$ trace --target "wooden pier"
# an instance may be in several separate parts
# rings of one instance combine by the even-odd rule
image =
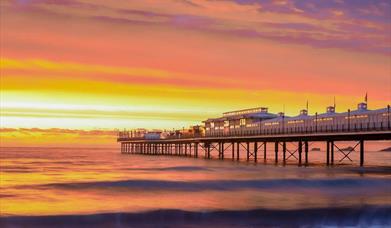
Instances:
[[[226,159],[225,154],[229,152],[231,160],[240,160],[240,150],[245,151],[246,161],[257,162],[262,159],[266,162],[267,148],[270,147],[274,149],[274,164],[284,164],[293,157],[297,160],[297,164],[300,166],[309,164],[308,156],[310,143],[315,142],[323,142],[326,147],[326,151],[325,155],[326,161],[326,165],[333,165],[346,159],[351,161],[349,155],[354,151],[358,150],[360,155],[360,160],[359,165],[363,167],[365,159],[365,141],[387,140],[391,140],[391,129],[378,131],[344,132],[301,133],[293,134],[255,135],[235,136],[206,137],[154,139],[134,138],[131,137],[127,138],[121,137],[116,140],[121,143],[121,153],[128,154],[163,155],[172,156],[203,157],[210,160],[213,154],[217,154],[219,159]],[[348,150],[342,149],[338,146],[338,142],[351,142],[352,146]],[[335,152],[342,153],[342,159],[335,161]],[[296,149],[290,151],[287,147],[287,143],[296,145]],[[282,161],[279,161],[279,153],[282,153]]]

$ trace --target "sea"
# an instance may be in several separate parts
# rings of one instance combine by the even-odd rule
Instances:
[[[340,162],[344,155],[336,150],[334,166],[325,166],[326,154],[323,144],[311,144],[311,148],[320,148],[309,152],[309,165],[298,166],[297,153],[290,157],[287,164],[275,163],[271,144],[265,161],[261,152],[257,162],[246,160],[245,152],[241,150],[241,161],[231,160],[230,150],[226,151],[225,160],[217,160],[217,152],[212,152],[212,159],[205,159],[201,149],[199,158],[189,157],[121,154],[118,146],[111,148],[81,148],[71,147],[63,148],[31,147],[2,147],[0,155],[0,227],[391,227],[391,152],[381,150],[391,146],[391,142],[368,142],[365,146],[365,167],[359,167],[359,151],[354,151],[348,156],[352,161],[346,158]],[[288,144],[288,150],[294,153],[296,145]],[[352,145],[340,143],[340,148]]]

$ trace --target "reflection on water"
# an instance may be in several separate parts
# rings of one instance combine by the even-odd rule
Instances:
[[[117,149],[40,148],[2,148],[1,152],[0,207],[2,217],[40,215],[76,215],[106,213],[142,213],[162,209],[172,209],[197,213],[216,211],[239,211],[257,210],[282,211],[341,208],[384,208],[389,212],[391,201],[390,193],[391,187],[390,169],[391,153],[373,151],[389,146],[389,143],[379,144],[367,145],[369,149],[366,155],[366,161],[371,167],[362,169],[354,166],[340,166],[336,168],[329,168],[322,166],[298,167],[294,164],[283,167],[276,167],[270,159],[266,165],[262,162],[258,164],[232,161],[224,161],[174,157],[131,155],[121,155]],[[324,160],[324,151],[310,152],[310,162],[319,163]]]

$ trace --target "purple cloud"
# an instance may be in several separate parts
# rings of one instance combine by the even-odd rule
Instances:
[[[169,13],[165,11],[128,8],[114,8],[115,6],[96,5],[75,0],[21,0],[8,3],[8,10],[22,10],[50,15],[50,8],[41,5],[59,5],[67,7],[75,7],[86,10],[100,9],[100,15],[86,16],[90,19],[105,23],[114,23],[128,25],[159,26],[170,26],[182,29],[187,29],[210,33],[217,33],[241,37],[269,39],[286,43],[297,43],[322,48],[336,48],[385,54],[391,56],[391,3],[386,0],[334,0],[320,1],[298,0],[285,1],[265,0],[225,0],[241,5],[250,5],[259,6],[259,14],[267,12],[299,15],[320,22],[313,24],[302,22],[258,22],[259,27],[253,23],[241,27],[231,21],[211,16],[202,16],[194,13],[182,12]],[[171,0],[181,2],[194,9],[194,3],[190,0]],[[196,5],[198,10],[208,10],[200,6]],[[327,26],[321,25],[327,20]],[[53,10],[53,14],[60,13]]]

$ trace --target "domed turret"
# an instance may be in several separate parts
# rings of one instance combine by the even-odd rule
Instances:
[[[362,111],[366,111],[367,109],[367,103],[361,102],[363,103],[359,103],[357,106],[357,110]]]
[[[300,110],[300,115],[305,116],[309,115],[308,114],[308,113],[307,109],[304,109]]]
[[[334,113],[335,113],[335,107],[333,106],[328,106],[326,110],[326,112],[331,114]]]

